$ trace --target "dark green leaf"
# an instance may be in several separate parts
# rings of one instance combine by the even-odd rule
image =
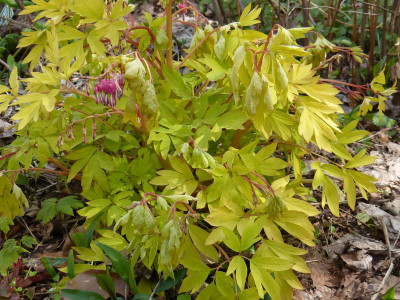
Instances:
[[[69,260],[66,258],[62,257],[50,258],[51,257],[47,258],[47,259],[51,266],[58,266],[67,262]]]
[[[74,263],[74,259],[73,250],[71,250],[69,251],[67,267],[68,269],[68,275],[70,279],[73,279],[75,276]]]
[[[80,247],[88,247],[89,244],[88,243],[85,234],[84,235],[81,231],[71,235],[73,241],[75,245],[75,246]]]
[[[37,244],[36,240],[32,237],[30,236],[23,236],[21,239],[21,243],[25,246],[29,248],[32,248],[32,246]]]
[[[87,243],[85,247],[88,247],[90,244],[93,233],[95,228],[97,224],[101,218],[103,214],[104,213],[100,213],[94,218],[88,229],[86,233],[86,241]]]
[[[150,298],[150,296],[146,294],[136,294],[133,299],[134,300],[149,300]]]
[[[135,278],[134,271],[134,267],[137,261],[138,257],[138,256],[140,253],[140,248],[138,247],[130,259],[129,278],[129,283],[128,281],[129,286],[135,295],[136,294],[138,293],[138,289]]]
[[[159,292],[171,289],[171,288],[179,283],[184,277],[186,275],[187,269],[185,268],[186,269],[182,269],[175,272],[174,273],[175,280],[169,277],[161,282],[158,286],[156,290],[156,292]]]
[[[130,265],[128,261],[116,250],[108,246],[101,243],[95,242],[95,244],[101,248],[106,256],[110,259],[116,271],[121,277],[123,280],[129,284],[129,269]]]
[[[114,284],[114,282],[108,272],[105,274],[96,274],[96,277],[98,285],[106,292],[108,293],[113,300],[116,299]]]
[[[37,216],[37,220],[42,220],[44,224],[48,223],[51,220],[56,216],[58,212],[57,207],[57,199],[55,198],[51,198],[46,200],[42,203],[42,206]]]
[[[82,202],[75,198],[77,197],[74,196],[69,196],[60,199],[57,204],[57,209],[58,213],[61,213],[73,216],[73,209],[76,209],[84,207],[83,206]]]
[[[54,279],[58,278],[56,271],[53,267],[49,262],[47,258],[46,257],[42,257],[42,262],[47,271],[52,277]]]
[[[19,253],[20,251],[20,247],[15,243],[17,242],[13,239],[9,239],[2,245],[2,249],[0,251],[0,273],[5,273],[9,267],[11,267],[13,263],[17,262],[20,255]]]
[[[106,299],[99,294],[94,292],[83,290],[64,289],[64,290],[61,291],[61,293],[66,299],[73,300],[104,300]]]

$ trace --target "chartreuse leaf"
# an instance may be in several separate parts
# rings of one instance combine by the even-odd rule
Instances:
[[[241,250],[241,244],[239,239],[237,235],[231,230],[225,227],[222,228],[225,237],[223,240],[226,246],[227,246],[231,249],[237,252],[240,252]]]
[[[189,229],[190,236],[196,248],[202,253],[216,262],[218,261],[218,253],[214,247],[209,245],[206,245],[206,241],[209,235],[208,232],[196,226],[190,224]]]
[[[191,98],[193,94],[192,88],[191,88],[190,84],[186,83],[183,78],[181,73],[173,68],[167,67],[166,64],[163,69],[163,73],[166,78],[168,78],[168,83],[170,86],[172,90],[178,97],[187,98]]]
[[[257,24],[261,21],[257,20],[257,19],[261,11],[261,8],[259,8],[256,6],[252,11],[251,8],[251,4],[249,4],[243,11],[239,21],[240,26],[250,26],[256,24]]]
[[[71,8],[72,11],[76,13],[85,18],[84,22],[87,23],[98,21],[102,19],[104,12],[104,2],[101,0],[94,0],[89,2],[88,0],[78,0],[80,1],[75,1],[74,5]]]
[[[349,174],[351,175],[358,187],[364,199],[368,199],[365,190],[369,192],[369,193],[373,193],[377,192],[377,189],[373,182],[377,181],[374,177],[367,175],[361,173],[353,170],[348,170]]]
[[[217,271],[216,274],[216,286],[218,290],[222,295],[228,299],[234,299],[235,297],[235,293],[233,280],[232,280],[231,276],[226,275],[225,272]]]
[[[339,198],[338,189],[335,183],[331,182],[333,181],[326,177],[325,176],[323,183],[322,206],[323,204],[323,207],[327,201],[328,205],[333,215],[339,217]]]
[[[19,88],[18,75],[17,67],[14,67],[12,71],[11,72],[9,80],[10,88],[11,86],[11,91],[14,96],[18,95]]]
[[[265,290],[266,290],[269,295],[270,295],[272,299],[281,299],[279,286],[277,284],[270,274],[264,270],[262,266],[261,266],[256,262],[254,262],[251,258],[250,262],[250,266],[251,274],[253,278],[260,298],[264,298]]]
[[[191,240],[187,238],[185,242],[184,249],[184,257],[180,260],[183,265],[188,269],[187,276],[185,277],[179,290],[179,294],[180,293],[191,291],[192,294],[197,291],[203,284],[206,280],[211,270],[207,265],[203,263],[199,255],[194,246],[191,242]]]
[[[256,263],[260,266],[261,266],[265,269],[271,271],[283,271],[288,270],[293,267],[294,263],[288,260],[282,259],[283,258],[274,257],[270,256],[272,257],[252,257],[251,261]]]
[[[117,3],[114,4],[110,15],[110,20],[113,21],[117,19],[121,18],[131,12],[132,12],[135,6],[133,5],[128,5],[124,7],[123,2],[123,0],[118,0]]]
[[[87,264],[75,264],[74,267],[75,274],[79,274],[86,271],[91,270],[100,270],[105,271],[106,269],[106,265],[104,264],[95,265]],[[60,271],[67,274],[68,272],[68,268],[66,267],[65,267],[57,269]]]
[[[262,238],[259,235],[262,229],[264,222],[265,218],[259,218],[257,221],[253,222],[249,220],[243,228],[242,233],[241,231],[240,251],[244,251],[259,241]]]
[[[382,299],[385,300],[394,300],[395,298],[395,287],[392,287],[388,289],[385,294],[384,294]]]
[[[104,255],[100,248],[96,244],[92,242],[90,245],[90,249],[86,247],[73,247],[74,250],[78,253],[77,257],[82,260],[90,262],[94,261],[98,261],[100,262],[104,261]]]
[[[366,149],[364,149],[358,153],[354,156],[352,161],[350,161],[345,164],[345,167],[350,168],[354,168],[366,165],[371,164],[376,160],[376,157],[365,155],[366,151]]]
[[[76,160],[76,162],[72,165],[67,181],[69,181],[73,179],[83,168],[87,163],[97,148],[95,147],[85,147],[80,149],[73,152],[66,156],[66,158],[72,160]]]
[[[226,273],[228,275],[232,274],[235,270],[236,274],[236,280],[240,290],[244,290],[245,282],[246,284],[247,272],[247,267],[245,262],[243,258],[239,256],[235,256],[230,262],[227,270]]]
[[[251,287],[253,288],[248,288],[242,291],[238,294],[239,298],[239,300],[253,299],[257,299],[257,297],[259,297],[257,290],[255,287]]]
[[[302,284],[300,282],[296,276],[293,271],[289,270],[286,271],[279,272],[279,274],[281,274],[282,279],[286,281],[291,287],[302,290],[303,288]]]
[[[222,296],[218,290],[214,282],[212,282],[209,284],[201,290],[196,299],[201,300],[208,300],[213,298],[214,297],[218,297]]]
[[[25,196],[20,188],[16,184],[12,184],[10,180],[4,173],[0,173],[0,213],[2,217],[6,217],[12,220],[17,216],[22,216],[24,213],[24,207],[28,207],[28,202]]]
[[[241,45],[235,50],[234,55],[232,58],[234,64],[233,64],[230,76],[232,87],[232,91],[234,96],[235,102],[236,104],[239,100],[239,86],[240,82],[239,80],[240,76],[239,71],[244,61],[245,57],[245,49],[244,45]]]
[[[344,178],[344,182],[343,189],[347,196],[347,200],[349,207],[353,210],[354,210],[356,202],[356,190],[354,181],[350,174],[349,174]]]

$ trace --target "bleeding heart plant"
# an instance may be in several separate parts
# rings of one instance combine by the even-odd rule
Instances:
[[[286,29],[276,24],[267,34],[248,28],[258,23],[259,8],[246,7],[238,21],[215,29],[189,2],[178,7],[184,12],[196,14],[197,25],[177,19],[179,13],[172,13],[172,1],[164,0],[165,17],[153,19],[149,13],[144,14],[145,21],[139,25],[130,16],[135,7],[123,1],[83,0],[35,1],[20,14],[37,13],[36,19],[46,19],[45,29],[24,32],[19,47],[32,47],[24,62],[30,64],[31,76],[20,81],[15,68],[10,77],[10,87],[0,86],[0,113],[12,105],[20,108],[12,118],[16,122],[17,138],[8,146],[2,148],[0,182],[0,214],[11,219],[22,214],[26,199],[15,183],[18,174],[27,172],[56,173],[66,185],[72,180],[80,180],[85,206],[77,212],[86,219],[85,226],[90,233],[81,245],[73,248],[76,253],[74,274],[90,269],[107,270],[103,251],[118,261],[113,251],[123,252],[130,259],[125,272],[113,261],[135,294],[163,295],[157,284],[185,268],[183,283],[179,283],[179,293],[198,293],[197,299],[264,299],[267,293],[272,299],[292,299],[292,289],[303,289],[294,271],[306,273],[310,271],[301,256],[307,252],[303,245],[314,246],[314,229],[308,217],[320,214],[308,201],[314,190],[322,193],[322,208],[327,204],[333,214],[339,217],[339,202],[345,199],[351,208],[355,209],[357,188],[364,198],[376,190],[373,177],[360,173],[356,168],[373,162],[374,158],[362,151],[354,155],[348,145],[368,135],[368,131],[356,129],[357,120],[343,127],[338,120],[338,114],[343,113],[336,85],[348,85],[364,98],[360,111],[363,115],[372,107],[370,102],[378,102],[380,110],[384,110],[384,100],[394,89],[384,90],[384,76],[382,72],[369,86],[357,86],[320,77],[318,71],[332,63],[331,52],[342,53],[359,61],[363,56],[357,48],[336,47],[310,28]],[[173,57],[172,25],[179,21],[197,29],[188,50]],[[305,48],[296,42],[308,36],[314,41]],[[60,288],[71,278],[66,266]],[[77,89],[72,78],[82,82],[86,89]],[[304,179],[304,173],[313,174],[312,183]],[[304,160],[311,161],[312,172],[304,164]],[[58,169],[47,168],[49,162]]]

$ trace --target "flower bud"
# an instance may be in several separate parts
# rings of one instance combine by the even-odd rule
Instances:
[[[92,139],[95,140],[96,136],[97,125],[95,120],[94,118],[92,125]]]
[[[82,130],[83,136],[83,143],[86,144],[87,140],[87,133],[86,126],[86,122],[85,122]]]

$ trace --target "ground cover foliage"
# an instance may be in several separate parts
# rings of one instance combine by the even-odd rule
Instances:
[[[295,274],[310,272],[302,256],[307,252],[300,245],[314,246],[314,228],[308,218],[320,214],[309,202],[313,190],[322,190],[322,208],[326,205],[335,216],[339,216],[339,202],[346,201],[351,209],[355,208],[357,190],[367,200],[369,193],[376,192],[374,178],[355,169],[373,163],[376,158],[366,155],[366,148],[354,155],[348,145],[367,136],[370,132],[357,129],[357,119],[343,126],[337,117],[342,111],[333,80],[321,78],[317,72],[330,60],[329,53],[341,52],[360,62],[363,56],[359,48],[337,47],[311,28],[286,29],[276,24],[267,35],[249,27],[257,24],[261,8],[246,6],[237,22],[214,29],[198,14],[198,26],[187,54],[176,61],[172,60],[172,23],[180,15],[172,13],[172,2],[164,1],[166,17],[154,19],[147,13],[143,24],[136,24],[129,16],[135,7],[120,1],[35,1],[22,14],[38,13],[36,19],[46,18],[44,29],[24,32],[18,47],[32,47],[24,62],[29,64],[31,77],[20,79],[16,66],[10,74],[9,87],[0,86],[0,113],[15,105],[19,110],[12,118],[17,123],[16,140],[2,148],[0,182],[0,229],[6,234],[15,217],[23,215],[29,202],[17,184],[19,176],[25,173],[54,173],[68,186],[73,180],[81,183],[81,198],[71,195],[59,199],[51,198],[44,201],[38,219],[47,222],[58,214],[73,215],[75,209],[85,220],[85,231],[71,235],[74,245],[66,259],[67,265],[56,271],[48,260],[44,260],[45,267],[56,282],[53,291],[73,299],[85,296],[102,298],[101,294],[69,288],[67,282],[89,270],[97,270],[97,283],[112,299],[116,298],[115,275],[123,280],[137,300],[163,295],[175,285],[182,299],[188,294],[194,294],[197,299],[256,299],[261,298],[292,299],[293,289],[303,289]],[[395,88],[386,88],[383,69],[368,86],[359,86],[366,93],[358,112],[363,116],[372,109],[372,103],[377,102],[380,115],[385,109],[385,97],[395,92]],[[22,253],[36,242],[26,238],[19,245],[13,238],[7,241],[0,252],[0,273],[6,274]],[[310,166],[315,170],[310,187],[303,175],[305,157],[314,161]],[[297,39],[304,39],[308,34],[313,42],[306,47],[298,46]],[[141,284],[146,274],[151,274],[154,284]],[[84,81],[83,89],[74,86],[74,77]],[[192,6],[182,6],[180,10],[195,10]],[[325,153],[333,153],[334,159],[328,158]]]

